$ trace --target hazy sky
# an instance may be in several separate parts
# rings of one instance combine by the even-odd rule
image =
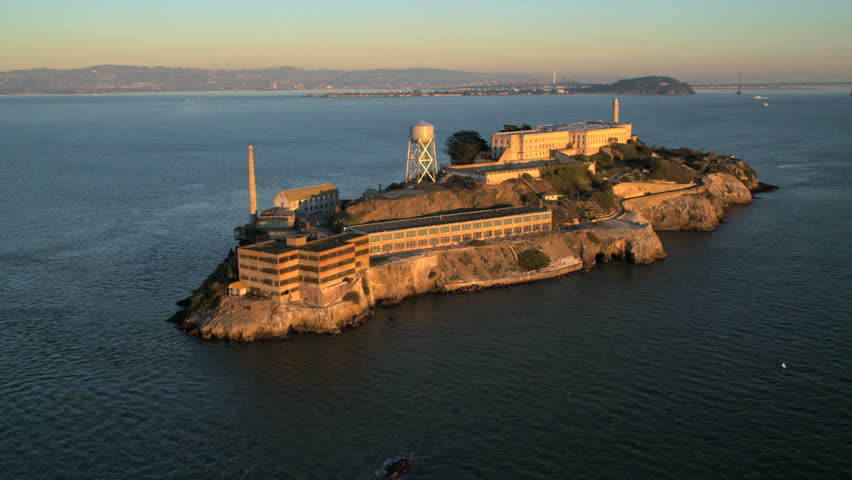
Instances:
[[[428,67],[497,72],[560,72],[561,76],[593,80],[652,74],[672,75],[691,82],[731,80],[739,70],[751,81],[787,80],[852,81],[852,0],[767,0],[649,1],[491,0],[363,1],[213,0],[0,0],[0,70],[39,68],[74,68],[100,64],[153,65],[218,68],[294,66],[302,68],[354,69]]]

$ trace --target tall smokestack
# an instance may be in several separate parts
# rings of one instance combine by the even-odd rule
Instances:
[[[616,97],[613,101],[613,123],[619,123],[619,101]]]
[[[250,221],[253,225],[257,219],[257,209],[256,192],[255,175],[253,151],[253,145],[248,145],[248,164],[249,186],[250,217]]]

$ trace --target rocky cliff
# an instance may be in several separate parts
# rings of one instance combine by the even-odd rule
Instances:
[[[483,185],[461,180],[464,185],[455,184],[449,185],[419,185],[415,188],[393,190],[361,199],[347,207],[345,223],[349,225],[401,218],[408,218],[463,209],[489,208],[498,205],[523,205],[521,195],[527,187],[520,185],[515,180],[496,185]]]
[[[181,303],[187,308],[171,319],[186,332],[206,340],[239,341],[257,341],[284,338],[294,333],[338,333],[341,329],[357,324],[368,316],[373,306],[398,302],[410,296],[433,292],[444,292],[450,284],[460,282],[499,284],[502,278],[513,284],[524,273],[518,264],[517,253],[529,248],[537,248],[545,252],[555,262],[573,257],[581,260],[583,268],[591,268],[598,262],[621,261],[640,263],[651,263],[666,257],[662,245],[653,228],[637,214],[629,218],[567,233],[547,233],[509,242],[437,250],[421,254],[388,259],[362,272],[360,281],[352,282],[359,298],[357,302],[341,300],[323,308],[294,304],[280,305],[264,298],[240,299],[227,296],[228,273],[233,271],[235,256],[231,254],[191,297]]]
[[[672,230],[691,231],[711,231],[716,229],[725,215],[724,208],[733,204],[748,204],[752,201],[751,193],[738,179],[728,173],[718,173],[704,176],[703,184],[686,189],[632,198],[623,202],[625,210],[639,213],[651,223],[655,230],[662,231]]]

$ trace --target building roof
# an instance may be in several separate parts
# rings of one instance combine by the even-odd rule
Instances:
[[[504,132],[498,132],[493,135],[531,135],[561,131],[582,131],[608,129],[623,127],[629,125],[625,123],[618,123],[599,121],[586,121],[567,124],[541,125],[536,126],[533,130],[528,130]]]
[[[283,195],[290,201],[300,201],[320,194],[324,192],[337,191],[337,187],[329,183],[282,191],[277,195]]]
[[[345,245],[350,241],[362,236],[361,234],[355,233],[344,233],[308,242],[304,245],[294,246],[286,244],[286,239],[277,239],[271,242],[265,242],[258,244],[249,245],[239,248],[241,249],[278,255],[292,251],[298,250],[316,252],[321,252],[329,250]]]
[[[531,213],[547,212],[547,209],[524,206],[520,207],[510,207],[478,210],[460,213],[441,215],[437,215],[365,224],[350,226],[349,230],[355,232],[366,234],[431,226],[503,217]]]
[[[448,167],[449,171],[484,173],[495,173],[520,170],[536,169],[553,166],[559,166],[567,164],[576,163],[571,161],[558,160],[535,159],[537,160],[517,161],[513,161],[504,163],[492,164],[484,164],[478,167],[476,164],[464,165],[463,168],[457,168],[453,166]]]
[[[244,282],[240,281],[235,281],[229,285],[229,289],[246,289],[249,287]]]

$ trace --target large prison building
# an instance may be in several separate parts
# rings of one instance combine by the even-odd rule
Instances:
[[[492,155],[499,163],[520,162],[552,158],[555,150],[570,155],[582,154],[591,155],[598,153],[602,147],[615,143],[625,143],[632,138],[632,123],[596,122],[579,122],[560,125],[541,125],[529,130],[493,133],[491,141]]]
[[[275,299],[283,303],[297,301],[322,306],[329,304],[349,290],[357,273],[370,266],[368,236],[350,232],[306,243],[305,237],[291,237],[284,241],[276,240],[262,242],[238,248],[239,279],[248,287],[249,292]]]
[[[530,207],[507,207],[444,215],[436,215],[350,226],[349,231],[369,236],[369,255],[383,255],[400,252],[458,244],[475,239],[486,239],[540,232],[549,232],[553,223],[550,210]]]

